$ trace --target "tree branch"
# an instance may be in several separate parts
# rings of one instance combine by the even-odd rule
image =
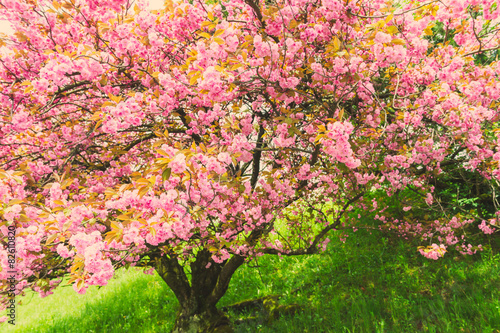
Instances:
[[[253,167],[251,181],[251,187],[254,188],[257,182],[260,169],[260,162],[262,153],[261,149],[263,144],[263,136],[265,131],[263,125],[260,125],[258,136],[257,140],[256,147],[253,154]]]
[[[182,266],[179,263],[177,258],[168,258],[164,256],[155,258],[155,268],[158,273],[167,284],[172,290],[181,304],[185,303],[189,299],[191,292],[190,284],[184,271]]]

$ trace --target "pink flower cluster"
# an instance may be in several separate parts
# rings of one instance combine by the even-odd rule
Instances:
[[[349,142],[349,137],[354,128],[350,122],[335,122],[327,124],[327,139],[323,140],[324,147],[323,149],[326,154],[330,155],[330,159],[333,161],[337,161],[345,164],[349,168],[353,169],[357,167],[361,164],[360,160],[354,157],[354,153]]]
[[[438,245],[434,243],[432,245],[427,247],[428,248],[420,248],[419,251],[422,255],[429,259],[437,260],[441,257],[446,253],[446,248],[443,244],[439,245]]]

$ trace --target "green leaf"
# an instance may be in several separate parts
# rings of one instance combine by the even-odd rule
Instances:
[[[167,168],[163,171],[162,176],[163,181],[168,180],[170,178],[171,172],[171,168]]]

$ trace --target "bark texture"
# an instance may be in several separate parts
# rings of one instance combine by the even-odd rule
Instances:
[[[178,333],[217,333],[232,332],[230,320],[222,312],[217,309],[216,304],[226,292],[232,276],[238,267],[244,263],[244,257],[235,256],[219,265],[210,261],[211,253],[205,249],[198,253],[195,261],[190,265],[191,271],[191,282],[186,274],[178,259],[173,257],[163,256],[156,258],[156,271],[173,291],[179,302],[180,306],[173,332]]]

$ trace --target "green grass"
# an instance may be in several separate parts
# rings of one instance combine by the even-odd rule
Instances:
[[[450,252],[440,261],[431,261],[418,255],[415,247],[393,239],[388,241],[379,234],[360,230],[350,236],[345,244],[332,240],[327,253],[306,257],[262,257],[237,272],[232,281],[227,295],[220,301],[220,308],[240,301],[268,295],[281,295],[280,304],[299,304],[302,308],[297,314],[269,320],[263,312],[251,313],[229,313],[233,320],[243,319],[236,327],[237,332],[477,332],[500,332],[500,255],[489,250],[472,257],[453,256]],[[18,321],[15,329],[5,323],[0,328],[2,332],[168,332],[174,320],[177,303],[172,293],[157,275],[151,276],[131,270],[127,272],[119,272],[109,285],[100,289],[90,288],[86,295],[77,295],[70,287],[57,290],[55,294],[43,299],[31,294],[22,298],[23,305],[17,308]]]
[[[76,294],[72,287],[64,287],[56,289],[53,295],[43,298],[34,293],[30,293],[21,298],[23,304],[16,309],[17,321],[15,327],[6,323],[0,325],[0,332],[32,332],[36,333],[53,332],[168,332],[175,317],[175,309],[177,302],[173,294],[157,274],[153,276],[145,274],[139,271],[130,270],[117,272],[116,277],[106,286],[101,288],[90,287],[85,295]]]

